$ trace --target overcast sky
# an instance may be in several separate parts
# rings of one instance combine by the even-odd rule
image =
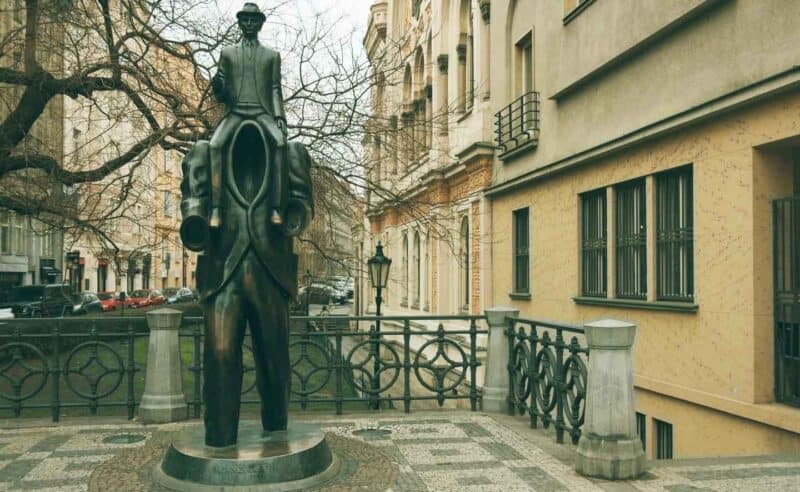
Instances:
[[[356,29],[352,41],[360,45],[362,41],[368,18],[369,8],[374,0],[289,0],[287,4],[292,5],[304,16],[310,17],[317,13],[325,13],[335,18],[341,18],[341,32],[349,32]],[[220,8],[223,12],[233,17],[245,2],[253,0],[218,0]],[[263,10],[270,5],[286,2],[286,0],[254,0]]]

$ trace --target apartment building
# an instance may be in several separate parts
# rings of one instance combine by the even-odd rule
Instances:
[[[367,258],[373,254],[379,240],[383,245],[385,254],[393,260],[389,287],[384,294],[385,312],[457,314],[481,313],[490,290],[481,265],[488,261],[487,243],[490,217],[483,191],[491,182],[493,155],[491,120],[493,113],[489,89],[489,39],[488,18],[476,4],[467,0],[423,1],[382,0],[372,4],[364,43],[374,71],[373,110],[365,145],[370,154],[369,178],[374,185],[365,215],[369,225],[364,243],[359,249]]]
[[[58,282],[62,280],[63,257],[61,252],[63,237],[56,221],[39,215],[39,210],[32,210],[28,213],[19,213],[0,207],[0,299],[13,286]],[[62,158],[63,105],[60,98],[49,102],[28,134],[11,154],[42,152],[61,162]],[[16,202],[21,210],[31,209],[38,199],[62,199],[62,190],[53,186],[42,173],[18,171],[4,175],[0,182],[0,202]],[[23,70],[23,45],[21,37],[12,34],[24,26],[25,16],[19,2],[6,1],[1,3],[4,14],[0,16],[0,52],[0,66],[13,70]],[[23,92],[23,87],[8,84],[0,84],[0,121],[4,121],[19,102]],[[41,64],[51,70],[58,70],[59,59],[48,54],[47,50],[40,47],[37,51],[37,58]],[[48,35],[56,39],[63,34],[56,27],[48,27]]]
[[[524,315],[579,323],[602,316],[632,321],[639,326],[635,349],[635,381],[639,427],[650,459],[800,451],[800,226],[800,29],[800,4],[787,0],[740,1],[718,0],[587,0],[583,1],[491,0],[491,103],[496,133],[493,181],[484,193],[491,206],[492,239],[490,260],[483,270],[494,273],[489,304],[513,305]]]

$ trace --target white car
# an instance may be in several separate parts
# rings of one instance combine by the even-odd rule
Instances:
[[[0,320],[5,319],[14,319],[14,316],[11,308],[2,308],[4,309],[0,309]]]

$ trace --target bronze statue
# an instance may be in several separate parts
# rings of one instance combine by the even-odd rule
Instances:
[[[262,402],[261,420],[264,431],[286,430],[290,380],[288,307],[297,290],[297,257],[293,252],[293,238],[307,227],[313,215],[310,173],[311,160],[303,145],[287,142],[281,88],[280,55],[258,43],[257,36],[265,17],[254,3],[246,3],[237,16],[243,36],[241,43],[223,49],[217,73],[212,81],[213,93],[227,109],[210,142],[199,140],[185,158],[183,163],[181,239],[189,250],[204,252],[198,258],[196,279],[205,317],[204,375],[205,441],[208,446],[223,447],[236,444],[242,380],[242,344],[246,327],[250,327],[255,358],[257,386]]]

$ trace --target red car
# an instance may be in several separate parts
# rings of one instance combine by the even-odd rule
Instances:
[[[98,292],[97,295],[101,302],[102,310],[104,312],[115,310],[122,302],[118,300],[113,292]]]
[[[158,305],[166,303],[166,298],[160,290],[155,289],[150,292],[150,301],[149,305]]]
[[[146,290],[135,290],[128,295],[125,300],[125,306],[133,308],[146,307],[150,305],[151,303],[150,291]]]

